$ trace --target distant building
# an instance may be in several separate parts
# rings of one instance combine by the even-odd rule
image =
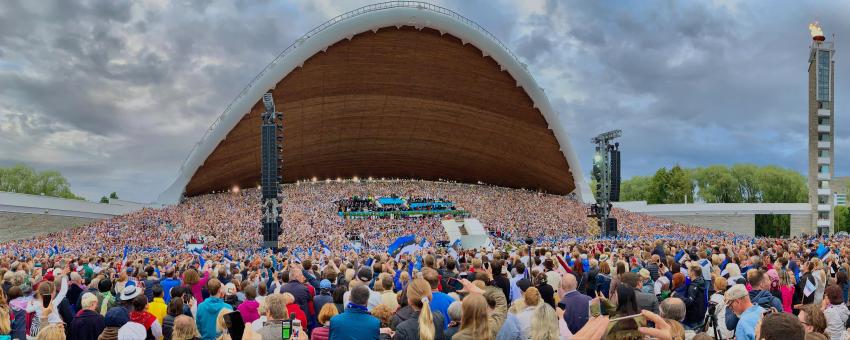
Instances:
[[[847,201],[848,189],[848,185],[850,185],[850,177],[834,177],[830,182],[833,195],[833,206],[848,206]]]
[[[827,42],[819,26],[815,23],[809,26],[812,33],[813,39],[810,51],[809,66],[809,173],[808,179],[809,199],[812,209],[813,223],[817,228],[817,234],[832,233],[833,217],[832,213],[834,200],[832,182],[834,171],[834,64],[833,56],[835,52],[833,42]]]

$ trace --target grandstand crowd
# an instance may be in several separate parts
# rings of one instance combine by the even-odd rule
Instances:
[[[281,252],[260,250],[259,193],[255,190],[199,196],[162,209],[147,209],[82,227],[0,244],[0,276],[3,280],[0,301],[0,339],[422,339],[714,339],[847,339],[850,238],[751,238],[675,223],[615,209],[622,237],[608,240],[592,237],[598,230],[587,217],[586,206],[568,197],[480,185],[419,181],[350,182],[285,185]],[[399,219],[342,219],[338,214],[338,201],[347,197],[391,196],[444,198],[499,235],[492,249],[450,249],[432,246],[447,237],[440,223],[443,216]],[[390,244],[405,235],[414,235],[424,245],[413,252],[397,255],[387,251]],[[204,239],[204,251],[187,250],[188,240]],[[346,234],[362,234],[362,245],[353,248]]]

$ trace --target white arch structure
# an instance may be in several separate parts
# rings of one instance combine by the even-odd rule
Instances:
[[[249,83],[213,123],[202,138],[193,148],[179,170],[177,178],[172,185],[159,195],[157,202],[161,204],[173,204],[180,200],[187,185],[198,169],[243,117],[262,96],[293,70],[302,66],[307,59],[344,39],[350,39],[357,34],[386,27],[412,26],[420,29],[426,27],[457,37],[465,44],[469,43],[481,50],[484,55],[492,58],[517,81],[517,86],[522,87],[533,101],[535,108],[539,109],[560,146],[560,150],[566,159],[574,180],[576,197],[587,203],[593,201],[593,196],[582,174],[580,163],[573,149],[563,120],[564,116],[554,110],[544,92],[538,85],[523,63],[498,39],[479,25],[455,12],[440,6],[416,1],[392,1],[365,6],[333,18],[305,34],[284,50]]]

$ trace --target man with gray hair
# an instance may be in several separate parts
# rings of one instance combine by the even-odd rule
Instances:
[[[450,304],[448,308],[448,314],[450,321],[448,327],[444,332],[445,338],[449,339],[459,330],[462,317],[462,303],[459,301],[455,301]]]
[[[568,273],[564,273],[561,278],[559,291],[562,296],[560,304],[564,311],[563,317],[568,327],[573,334],[577,333],[587,322],[589,317],[589,304],[592,298],[576,290],[577,286],[577,281],[575,275]]]
[[[686,313],[686,307],[683,300],[675,297],[670,297],[661,302],[659,309],[660,309],[660,315],[664,318],[681,322],[684,320]]]
[[[266,297],[264,301],[267,321],[265,322],[263,327],[257,332],[265,339],[280,338],[283,321],[288,319],[286,304],[283,294],[273,294]],[[306,327],[304,324],[302,327]]]
[[[72,320],[68,333],[69,339],[96,340],[103,331],[105,327],[105,318],[97,312],[98,302],[98,297],[88,291],[81,296],[81,309]]]

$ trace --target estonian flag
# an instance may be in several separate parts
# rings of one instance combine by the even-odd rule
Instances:
[[[411,253],[416,251],[413,249],[418,247],[415,242],[415,235],[408,235],[397,238],[387,249],[387,253],[392,256],[396,258],[401,255],[405,253]]]
[[[809,277],[806,282],[803,293],[807,297],[814,293],[816,289],[816,286],[812,277]]]
[[[319,240],[320,246],[324,254],[324,256],[330,257],[332,253],[329,247],[321,240]]]

